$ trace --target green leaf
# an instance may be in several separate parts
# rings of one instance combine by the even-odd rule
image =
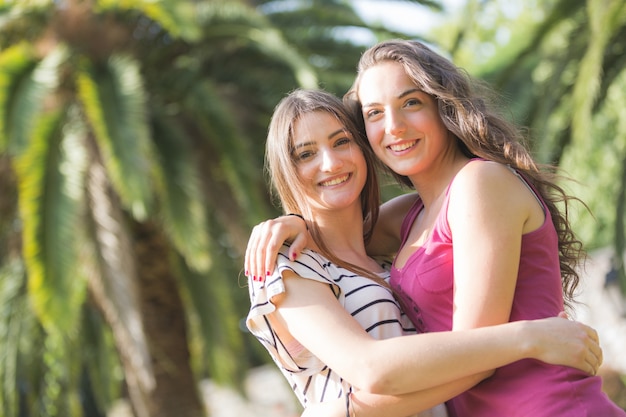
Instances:
[[[62,151],[62,131],[66,116],[65,112],[56,112],[42,119],[36,124],[33,138],[26,152],[16,159],[16,172],[18,180],[20,213],[23,224],[23,253],[28,275],[28,285],[33,307],[39,318],[48,331],[67,334],[76,329],[79,307],[84,298],[85,280],[80,280],[76,273],[75,228],[77,217],[77,203],[67,191],[67,179],[64,170],[71,169]]]
[[[96,67],[85,62],[77,77],[79,97],[104,159],[104,163],[109,173],[114,187],[120,196],[124,205],[140,220],[145,219],[150,210],[152,195],[151,185],[153,152],[145,112],[145,96],[138,64],[128,57],[117,56],[110,59],[106,66]]]
[[[203,195],[200,189],[198,176],[193,164],[188,163],[193,159],[189,146],[190,140],[178,126],[164,114],[157,114],[153,119],[154,130],[153,138],[159,157],[159,165],[162,171],[160,185],[162,197],[161,202],[164,220],[163,224],[174,244],[190,265],[199,271],[206,271],[210,266],[211,261],[207,237],[208,231]]]
[[[0,57],[0,151],[7,148],[14,154],[18,153],[27,145],[32,133],[33,122],[42,109],[45,97],[57,86],[59,69],[66,57],[66,49],[61,47],[57,48],[37,64],[30,46],[26,44],[20,44],[3,51]]]
[[[18,378],[19,368],[20,344],[25,325],[25,321],[29,320],[26,286],[26,277],[21,262],[16,260],[3,265],[0,269],[0,388],[0,411],[2,415],[11,416],[17,415],[19,383]]]
[[[163,0],[159,1],[149,0],[98,0],[96,4],[98,11],[123,10],[132,10],[137,11],[159,24],[165,30],[174,38],[181,38],[189,42],[197,41],[201,35],[201,28],[196,17],[197,15],[196,10],[198,6],[194,2],[190,2],[175,0]]]

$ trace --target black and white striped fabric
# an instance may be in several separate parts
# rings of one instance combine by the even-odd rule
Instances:
[[[307,404],[328,401],[343,397],[350,388],[349,384],[305,348],[296,342],[287,347],[279,338],[265,316],[276,310],[271,301],[272,297],[285,292],[282,276],[283,271],[291,270],[301,277],[328,284],[339,302],[373,338],[383,339],[415,333],[415,328],[409,320],[401,311],[390,290],[366,278],[331,263],[324,257],[313,251],[305,250],[294,263],[288,260],[288,246],[283,246],[278,257],[277,267],[272,275],[266,278],[265,283],[248,279],[251,304],[246,323],[248,328],[266,348],[275,362],[289,382],[298,399],[305,408]],[[389,263],[381,263],[388,272]],[[389,276],[387,271],[381,276],[387,280]]]

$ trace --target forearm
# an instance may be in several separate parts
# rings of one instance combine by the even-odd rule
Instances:
[[[477,376],[472,376],[440,386],[416,392],[398,395],[384,395],[374,394],[364,391],[355,391],[350,396],[350,415],[361,417],[379,417],[384,410],[385,417],[402,417],[416,414],[436,406],[452,398],[470,388],[482,379]],[[345,417],[348,404],[344,398],[333,401],[309,405],[304,411],[301,417]]]
[[[410,393],[398,395],[379,395],[361,391],[356,391],[351,394],[351,414],[360,417],[379,417],[384,410],[385,417],[404,417],[413,415],[436,406],[460,394],[473,386],[482,380],[482,377],[476,376],[470,376],[444,385],[428,389]],[[335,414],[339,417],[345,417],[345,409],[343,415]]]
[[[372,357],[384,359],[385,366],[381,367],[380,362],[371,364],[372,372],[378,372],[377,378],[371,378],[377,382],[365,388],[369,391],[380,394],[400,394],[418,391],[445,384],[467,376],[480,374],[482,378],[488,376],[491,370],[524,358],[531,356],[532,339],[526,325],[521,322],[466,331],[431,333],[381,341],[376,346],[379,351]]]

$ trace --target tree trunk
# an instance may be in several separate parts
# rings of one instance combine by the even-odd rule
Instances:
[[[141,224],[129,222],[121,208],[118,196],[113,191],[95,143],[91,141],[89,149],[92,158],[87,179],[88,196],[95,244],[94,251],[99,264],[95,266],[89,280],[89,292],[95,304],[112,330],[115,345],[118,350],[133,411],[136,417],[201,417],[205,415],[191,367],[187,341],[184,309],[169,257],[170,251],[166,238],[155,224],[149,222]]]
[[[146,335],[148,340],[156,386],[150,394],[149,413],[151,417],[200,417],[206,415],[190,364],[190,354],[188,346],[185,311],[179,291],[178,283],[173,271],[169,246],[161,229],[153,221],[132,224],[134,242],[133,246],[136,259],[141,314]]]

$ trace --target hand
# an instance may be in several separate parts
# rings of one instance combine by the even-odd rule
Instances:
[[[565,313],[561,313],[559,317],[530,321],[531,326],[535,327],[532,334],[536,339],[536,353],[533,357],[547,363],[558,365],[563,365],[579,369],[591,375],[595,375],[603,360],[603,355],[597,332],[592,328],[576,321],[567,320]]]
[[[263,281],[274,269],[277,255],[279,250],[283,243],[291,241],[290,255],[290,260],[295,260],[302,250],[306,247],[309,240],[309,236],[306,223],[299,216],[288,215],[265,221],[254,227],[250,236],[245,255],[245,275],[252,276],[254,280]]]

